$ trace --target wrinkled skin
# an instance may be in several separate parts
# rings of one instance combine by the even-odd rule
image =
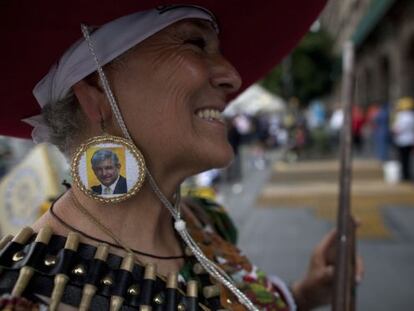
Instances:
[[[232,150],[227,140],[227,130],[224,123],[206,121],[195,114],[197,110],[203,108],[215,108],[221,111],[226,107],[228,95],[238,90],[242,82],[238,73],[220,52],[217,35],[208,22],[194,20],[178,22],[144,41],[125,56],[123,60],[125,65],[120,64],[120,70],[115,70],[110,79],[126,123],[137,145],[142,148],[151,168],[161,168],[166,172],[179,169],[189,175],[214,167],[222,167],[228,164],[233,157]]]

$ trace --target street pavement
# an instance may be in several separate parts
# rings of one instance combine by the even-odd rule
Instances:
[[[303,276],[306,271],[309,257],[314,247],[323,236],[334,227],[337,197],[337,166],[335,161],[324,160],[287,164],[281,161],[279,153],[267,153],[269,161],[265,166],[261,165],[245,150],[243,154],[243,180],[239,183],[224,183],[220,185],[219,200],[227,207],[239,230],[239,246],[254,263],[270,274],[276,274],[289,283]],[[414,310],[414,185],[410,184],[388,185],[383,182],[381,166],[373,160],[355,160],[353,193],[352,198],[354,213],[363,223],[358,235],[358,250],[365,262],[365,276],[357,291],[357,310],[369,311]],[[329,306],[318,310],[330,310]]]

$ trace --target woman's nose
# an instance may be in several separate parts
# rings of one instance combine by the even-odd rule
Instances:
[[[223,90],[227,94],[231,94],[238,91],[240,89],[242,82],[240,75],[234,67],[225,57],[220,54],[215,57],[213,62],[213,66],[211,74],[211,83],[214,87]]]

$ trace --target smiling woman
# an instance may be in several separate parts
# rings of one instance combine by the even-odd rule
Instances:
[[[271,279],[249,262],[235,246],[236,235],[234,227],[223,208],[212,202],[195,198],[180,199],[180,183],[189,176],[211,168],[226,166],[232,159],[232,149],[227,140],[227,130],[221,115],[230,97],[240,91],[242,82],[239,73],[221,51],[220,36],[224,39],[225,51],[236,36],[241,43],[231,59],[239,64],[249,83],[271,68],[304,32],[321,9],[323,1],[295,0],[288,4],[283,1],[266,1],[245,7],[206,1],[206,8],[192,5],[171,5],[140,12],[135,1],[124,1],[122,5],[135,7],[121,11],[103,2],[98,5],[107,15],[99,27],[82,26],[83,37],[69,48],[35,87],[34,94],[42,109],[40,116],[33,116],[24,120],[34,127],[32,135],[36,141],[48,141],[58,146],[72,161],[73,186],[55,202],[50,210],[30,228],[26,228],[13,238],[7,236],[0,244],[0,267],[4,270],[0,277],[0,293],[11,293],[0,298],[0,308],[23,307],[30,311],[37,305],[49,305],[50,310],[73,307],[83,310],[152,310],[260,310],[296,310],[295,299],[300,310],[307,310],[327,302],[331,294],[332,262],[329,256],[334,238],[332,233],[322,241],[313,255],[309,272],[304,279],[294,284],[291,293],[282,281],[275,277]],[[284,15],[290,16],[288,26],[274,37],[287,42],[275,48],[266,34],[259,35],[270,27],[269,11],[281,12],[276,20],[284,20]],[[73,20],[91,20],[77,14],[79,8],[74,7],[58,20],[50,21],[52,29],[74,29]],[[3,29],[10,30],[7,15],[0,16],[4,37],[10,35]],[[68,45],[70,35],[52,36],[49,40],[65,38]],[[89,1],[81,12],[104,14],[89,9]],[[55,6],[54,1],[42,1],[39,5]],[[207,9],[211,7],[220,19],[221,32],[216,16]],[[53,57],[47,49],[41,57]],[[6,12],[13,10],[14,4],[10,2]],[[295,7],[302,7],[302,13],[296,12]],[[27,13],[27,24],[33,21]],[[22,95],[18,102],[27,102]]]
[[[114,71],[108,77],[114,93],[120,105],[120,109],[134,141],[142,148],[145,158],[155,163],[160,173],[170,175],[171,169],[183,168],[182,178],[214,166],[225,166],[231,158],[231,149],[227,141],[224,124],[204,117],[209,110],[223,111],[226,106],[226,97],[237,90],[241,83],[238,73],[219,52],[217,34],[209,21],[182,20],[166,28],[142,42],[124,57],[122,69]],[[147,163],[152,173],[152,163]],[[203,112],[203,118],[199,117],[198,112]],[[151,105],[138,105],[145,102]],[[156,124],[157,131],[153,131]]]

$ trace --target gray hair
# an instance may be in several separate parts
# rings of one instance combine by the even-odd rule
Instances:
[[[55,145],[68,157],[70,157],[79,141],[80,136],[86,125],[86,117],[85,117],[77,99],[72,90],[65,97],[57,102],[45,105],[42,110],[42,116],[46,126],[49,128],[49,142]],[[136,49],[132,48],[113,60],[111,62],[104,66],[106,72],[122,70],[126,67],[125,59]],[[100,82],[96,73],[96,72],[85,78],[95,85],[100,85]]]
[[[120,165],[118,156],[113,152],[111,150],[105,149],[96,150],[91,159],[92,167],[95,167],[104,160],[111,159],[114,165],[116,166]]]
[[[67,96],[58,102],[45,105],[42,110],[42,116],[46,126],[49,128],[49,142],[55,145],[67,156],[69,156],[76,144],[82,129],[85,123],[85,118],[75,95],[71,91]]]

